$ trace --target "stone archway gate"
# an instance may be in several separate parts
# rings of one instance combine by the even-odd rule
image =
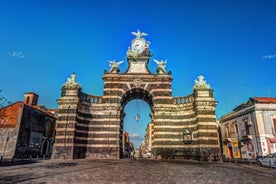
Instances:
[[[216,103],[213,96],[213,91],[207,83],[201,74],[195,82],[192,94],[180,97],[172,97],[172,79],[171,72],[166,72],[166,61],[153,59],[157,66],[155,75],[148,70],[148,63],[152,55],[149,49],[149,43],[142,37],[148,35],[139,31],[132,33],[137,37],[131,41],[131,46],[127,52],[128,70],[124,73],[120,73],[119,65],[124,61],[110,61],[110,70],[104,72],[103,78],[104,84],[103,96],[95,96],[87,94],[83,92],[81,86],[76,80],[76,76],[73,72],[62,87],[62,93],[60,99],[57,100],[59,105],[58,118],[56,126],[56,134],[52,157],[54,159],[73,159],[77,158],[96,159],[120,159],[120,154],[123,128],[123,109],[127,102],[133,99],[141,99],[146,101],[150,105],[152,112],[152,130],[151,134],[153,158],[177,158],[210,159],[214,160],[219,158],[219,144],[215,111]],[[186,136],[185,132],[190,132],[189,141]]]

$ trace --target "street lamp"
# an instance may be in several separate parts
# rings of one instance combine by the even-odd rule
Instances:
[[[184,144],[191,144],[192,142],[192,133],[190,129],[186,128],[185,130],[184,128],[183,135],[183,140]]]

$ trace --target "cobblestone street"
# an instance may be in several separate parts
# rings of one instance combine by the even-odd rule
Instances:
[[[50,160],[24,165],[10,166],[0,167],[0,183],[60,183],[116,183],[270,183],[268,184],[275,183],[276,177],[276,169],[265,168],[252,165],[228,163],[214,163],[190,161],[169,161],[141,160],[131,161],[127,159],[122,160],[76,160],[64,161]]]

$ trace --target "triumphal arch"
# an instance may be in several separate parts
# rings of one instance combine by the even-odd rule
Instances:
[[[97,96],[91,95],[83,92],[81,86],[76,80],[76,73],[71,75],[62,87],[61,97],[57,100],[59,105],[55,142],[52,155],[52,159],[73,159],[77,158],[94,159],[119,159],[122,155],[122,150],[124,107],[130,100],[137,99],[141,99],[148,103],[151,109],[151,132],[150,134],[152,158],[187,158],[205,160],[216,160],[219,155],[219,140],[216,121],[216,114],[215,112],[216,102],[213,95],[213,91],[202,75],[199,75],[194,84],[192,94],[178,97],[172,97],[172,74],[166,70],[166,61],[162,60],[153,59],[149,43],[145,38],[148,34],[139,31],[131,33],[136,37],[131,41],[131,45],[128,49],[126,56],[128,67],[126,71],[122,73],[120,70],[120,64],[124,61],[110,61],[110,69],[104,72],[103,79],[104,83],[103,96]],[[148,68],[148,63],[152,61],[156,63],[156,70],[153,74]]]

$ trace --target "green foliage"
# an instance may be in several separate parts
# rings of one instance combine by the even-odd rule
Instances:
[[[0,108],[2,108],[7,105],[11,104],[11,102],[9,101],[1,94],[3,90],[1,88],[0,90]]]

